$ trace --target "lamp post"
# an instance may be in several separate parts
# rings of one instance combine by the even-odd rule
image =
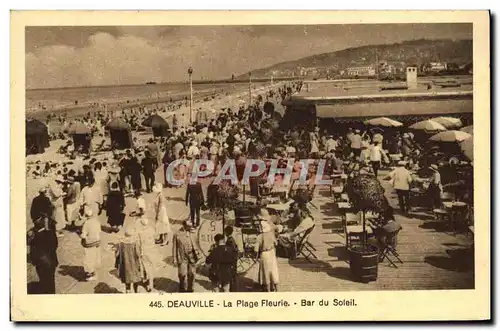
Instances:
[[[192,123],[192,111],[193,97],[193,93],[192,76],[193,70],[191,66],[190,68],[189,66],[188,71],[190,86],[190,114],[189,112],[190,123]]]
[[[251,72],[249,72],[249,106],[253,105],[252,104],[252,97],[251,82],[252,84],[251,77]]]

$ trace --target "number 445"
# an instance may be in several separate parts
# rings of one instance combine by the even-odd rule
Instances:
[[[162,308],[163,306],[162,301],[151,301],[149,305],[151,307],[158,308]]]

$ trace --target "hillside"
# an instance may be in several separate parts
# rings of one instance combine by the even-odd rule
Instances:
[[[457,40],[455,41],[450,39],[438,40],[419,39],[400,43],[363,46],[327,53],[318,54],[293,61],[279,63],[269,67],[252,71],[252,77],[261,77],[270,76],[273,71],[285,72],[299,74],[299,67],[316,67],[321,68],[328,67],[334,69],[341,70],[348,67],[354,66],[375,64],[376,60],[376,49],[379,61],[386,61],[397,66],[416,65],[420,66],[427,62],[453,62],[459,64],[464,64],[472,62],[472,40]],[[238,77],[239,78],[249,77],[247,73]]]

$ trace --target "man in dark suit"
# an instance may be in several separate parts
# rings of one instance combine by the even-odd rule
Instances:
[[[28,232],[28,241],[30,249],[30,262],[35,266],[37,274],[39,278],[39,287],[37,293],[44,294],[55,294],[55,272],[59,262],[57,255],[58,241],[53,223],[46,217],[40,217],[34,221],[34,228]]]
[[[39,191],[39,195],[33,199],[30,211],[30,215],[33,222],[34,221],[41,217],[45,217],[52,218],[53,211],[53,207],[51,201],[46,195],[47,189],[46,187],[42,187]]]
[[[142,167],[144,178],[145,178],[146,188],[147,193],[151,193],[155,180],[155,159],[153,159],[149,151],[147,149],[145,152],[145,156],[141,163],[142,163]]]
[[[204,197],[201,183],[198,180],[194,183],[191,182],[191,178],[188,178],[188,182],[185,201],[187,206],[189,202],[191,221],[194,227],[198,227],[200,224],[200,210],[202,205],[204,205]]]

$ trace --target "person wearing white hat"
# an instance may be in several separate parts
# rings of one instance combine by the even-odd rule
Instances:
[[[154,202],[155,227],[157,238],[156,243],[164,246],[168,244],[169,240],[169,234],[172,232],[170,223],[166,208],[166,203],[165,198],[163,195],[163,187],[161,183],[156,183],[153,187],[153,192],[156,194]]]
[[[279,274],[275,248],[277,242],[274,229],[270,223],[271,219],[269,212],[265,209],[261,209],[259,214],[257,216],[260,221],[261,228],[261,232],[258,236],[255,248],[256,253],[260,254],[259,269],[259,282],[264,290],[268,292],[275,291],[276,293],[279,282]]]
[[[351,136],[350,137],[351,144],[351,148],[355,157],[359,157],[361,153],[362,142],[362,138],[360,134],[360,130],[356,129],[354,134]]]
[[[65,192],[63,191],[64,179],[61,175],[57,175],[53,183],[52,181],[49,187],[49,194],[53,207],[54,207],[53,212],[53,217],[56,224],[56,231],[58,238],[63,236],[62,230],[66,227],[66,221],[64,209],[64,202]]]
[[[441,175],[439,171],[439,167],[435,164],[431,164],[429,168],[432,172],[432,174],[429,180],[429,186],[427,192],[428,192],[429,200],[433,208],[437,208],[437,209],[441,208],[442,202],[441,196],[443,191],[443,187],[441,181]]]
[[[135,213],[137,218],[132,231],[137,234],[137,242],[140,259],[143,267],[146,280],[146,284],[145,287],[147,292],[152,292],[153,288],[154,272],[157,259],[156,258],[155,240],[156,232],[154,228],[149,225],[149,220],[144,213],[144,209],[140,209],[139,213]],[[138,288],[135,285],[135,290]],[[159,184],[161,188],[163,186]]]
[[[406,161],[399,161],[397,167],[391,172],[390,177],[392,181],[393,186],[397,193],[399,202],[399,207],[403,213],[408,213],[410,210],[410,200],[409,198],[410,186],[413,181],[412,175],[408,169],[406,169]]]
[[[82,245],[84,248],[84,268],[86,281],[96,280],[96,269],[100,266],[101,262],[100,246],[101,224],[93,212],[92,208],[86,206],[84,209],[84,215],[86,220],[82,227],[82,231],[80,236],[82,240]]]
[[[189,159],[193,158],[198,155],[200,154],[200,150],[199,150],[197,141],[192,141],[191,145],[189,148],[187,152],[187,156]]]

